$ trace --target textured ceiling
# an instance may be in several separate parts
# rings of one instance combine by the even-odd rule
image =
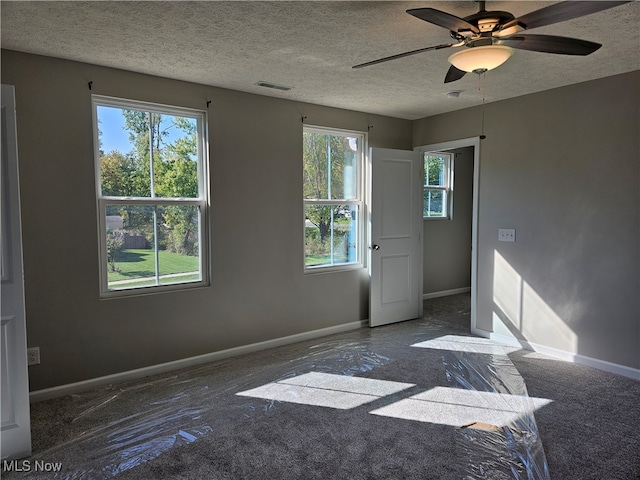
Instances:
[[[476,105],[482,102],[478,76],[469,74],[459,81],[445,85],[443,81],[452,49],[428,52],[353,71],[350,66],[394,54],[451,41],[448,31],[405,14],[406,9],[430,6],[461,17],[476,13],[479,5],[472,1],[409,2],[351,1],[312,1],[96,2],[11,2],[2,0],[1,5],[1,48],[62,58],[265,95],[410,119],[414,119]],[[532,33],[574,37],[601,43],[603,47],[588,57],[575,57],[518,50],[506,64],[486,74],[486,102],[494,101],[640,69],[640,3],[634,2],[591,15],[536,29]],[[487,10],[509,11],[517,17],[555,2],[487,1]],[[259,80],[292,87],[287,93],[255,85]],[[452,90],[463,91],[458,99],[448,99],[446,93]]]

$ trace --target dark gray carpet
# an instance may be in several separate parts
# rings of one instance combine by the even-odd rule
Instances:
[[[62,462],[60,473],[3,472],[3,478],[229,479],[400,479],[527,478],[519,460],[506,454],[495,462],[515,465],[514,470],[477,468],[471,437],[497,439],[495,433],[462,429],[458,426],[394,418],[369,413],[438,387],[453,387],[446,363],[450,355],[442,350],[409,346],[448,335],[469,335],[469,295],[459,295],[426,301],[423,319],[372,329],[364,329],[230,359],[193,368],[31,405],[34,455],[28,461]],[[551,479],[636,479],[640,477],[640,382],[586,367],[566,363],[524,350],[508,355],[524,380],[530,396],[552,400],[534,412]],[[275,382],[286,382],[309,372],[408,383],[415,386],[353,408],[341,409],[236,395]],[[490,367],[494,359],[489,355],[477,355]],[[504,446],[500,439],[497,452]]]

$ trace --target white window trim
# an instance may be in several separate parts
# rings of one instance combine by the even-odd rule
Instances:
[[[422,170],[423,184],[423,192],[430,190],[439,190],[444,192],[444,202],[446,210],[446,215],[442,216],[423,216],[423,220],[434,221],[453,220],[453,202],[454,180],[454,154],[450,152],[430,151],[424,151],[423,154]],[[436,156],[440,155],[448,157],[446,169],[446,175],[445,186],[430,186],[424,185],[424,179],[425,175],[424,168],[424,155]]]
[[[100,297],[105,299],[153,294],[210,286],[208,227],[209,207],[209,189],[208,158],[209,146],[207,134],[207,113],[203,110],[152,103],[99,95],[91,95],[92,105],[95,180],[98,222],[100,293]],[[97,110],[98,106],[104,106],[145,111],[151,113],[180,115],[199,119],[197,132],[199,141],[198,156],[198,189],[200,196],[196,198],[166,198],[158,199],[150,197],[124,197],[102,196],[100,158],[98,136],[98,121]],[[200,214],[198,238],[199,244],[199,259],[201,280],[175,284],[146,286],[114,290],[108,288],[107,248],[106,241],[106,207],[113,204],[131,204],[147,206],[172,204],[187,206],[198,206]]]
[[[304,274],[315,274],[340,272],[361,269],[366,266],[364,250],[366,241],[366,233],[365,220],[367,216],[365,199],[364,199],[366,176],[366,153],[368,149],[368,136],[367,132],[310,125],[304,124],[303,133],[307,132],[332,135],[358,137],[361,145],[358,154],[358,167],[356,187],[357,191],[357,200],[335,199],[303,199],[302,218],[302,233],[303,255],[302,259]],[[310,204],[335,205],[358,205],[359,217],[357,224],[356,233],[357,237],[356,244],[357,258],[355,262],[336,264],[312,266],[306,266],[305,248],[306,230],[305,206]]]

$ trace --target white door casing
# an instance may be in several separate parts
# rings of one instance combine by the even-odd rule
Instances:
[[[12,86],[2,85],[1,96],[1,138],[2,146],[0,158],[1,169],[0,192],[1,203],[0,216],[1,238],[0,242],[1,282],[1,340],[0,344],[1,412],[0,443],[1,456],[2,460],[22,458],[31,454],[30,419],[28,384],[26,331],[20,209],[15,104],[14,90]]]
[[[422,195],[421,155],[419,152],[384,149],[371,149],[369,157],[371,170],[371,197],[370,230],[370,327],[378,326],[418,318],[422,315]]]
[[[480,137],[472,137],[468,138],[435,144],[424,145],[414,148],[423,154],[426,152],[439,152],[452,150],[467,147],[474,147],[473,174],[473,195],[472,218],[472,250],[471,273],[471,333],[484,336],[484,332],[477,329],[476,324],[477,301],[478,255],[478,226],[479,204],[479,197],[480,151]]]

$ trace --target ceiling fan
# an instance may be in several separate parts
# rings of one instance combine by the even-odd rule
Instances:
[[[584,40],[552,35],[521,34],[520,32],[576,18],[624,4],[630,1],[566,1],[551,5],[516,18],[511,13],[502,11],[486,11],[484,1],[479,1],[479,12],[463,18],[432,8],[419,8],[406,10],[408,14],[435,25],[448,29],[455,42],[418,49],[356,65],[351,68],[360,68],[432,50],[463,47],[464,49],[453,54],[448,58],[451,65],[445,77],[444,84],[461,79],[467,73],[471,72],[481,74],[502,64],[510,57],[514,49],[528,50],[547,53],[571,55],[588,55],[600,48],[601,44]]]

